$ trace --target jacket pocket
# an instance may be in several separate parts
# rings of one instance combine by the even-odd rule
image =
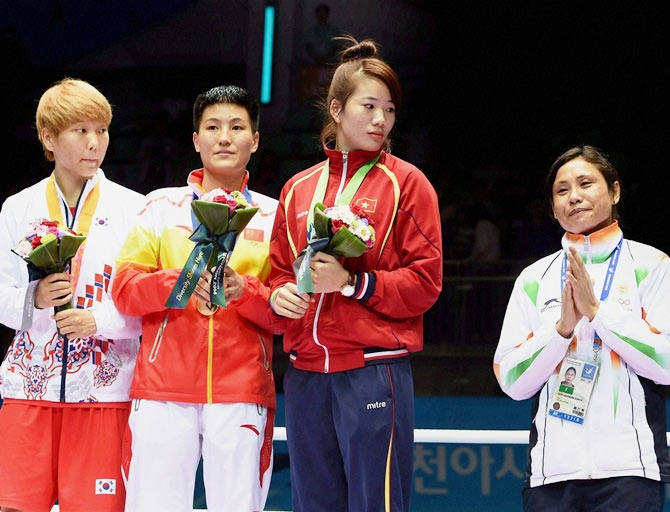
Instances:
[[[165,315],[157,331],[148,359],[149,363],[154,363],[156,360],[161,347],[165,329],[167,325],[169,317],[169,309],[165,314]]]
[[[270,364],[264,337],[259,331],[256,331],[257,336],[260,344],[263,358],[263,365],[266,371],[270,372]]]

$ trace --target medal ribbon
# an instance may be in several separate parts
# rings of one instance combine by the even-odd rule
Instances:
[[[314,293],[314,287],[309,267],[312,258],[317,252],[325,250],[330,242],[329,238],[316,239],[313,225],[314,219],[314,209],[316,204],[320,203],[324,200],[329,178],[329,160],[327,160],[320,174],[308,212],[307,225],[307,245],[295,261],[293,267],[296,277],[296,281],[299,293]],[[355,194],[358,190],[366,176],[379,160],[381,152],[359,168],[339,196],[335,197],[335,206],[349,205]]]
[[[380,153],[359,168],[340,195],[336,197],[334,205],[348,205],[359,188],[367,174],[377,163],[382,153]],[[329,160],[327,160],[320,174],[314,194],[308,211],[307,226],[307,239],[310,240],[313,232],[314,208],[317,203],[322,203],[325,197],[329,176]]]

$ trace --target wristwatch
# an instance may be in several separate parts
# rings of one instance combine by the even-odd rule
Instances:
[[[347,282],[343,286],[340,291],[341,294],[346,297],[350,297],[354,294],[356,278],[355,273],[350,272]]]

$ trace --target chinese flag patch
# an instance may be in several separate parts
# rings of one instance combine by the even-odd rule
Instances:
[[[259,242],[263,242],[264,238],[264,234],[263,230],[250,228],[246,228],[244,231],[244,239],[247,240]]]

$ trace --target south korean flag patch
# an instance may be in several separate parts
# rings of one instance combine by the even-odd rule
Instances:
[[[95,490],[95,495],[116,495],[116,479],[96,479]]]

